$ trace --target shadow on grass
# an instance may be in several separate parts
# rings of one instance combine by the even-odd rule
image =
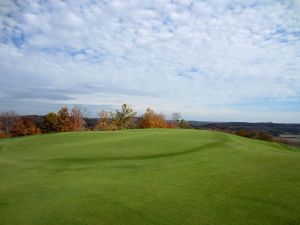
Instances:
[[[198,146],[184,151],[178,152],[164,153],[151,155],[135,156],[128,156],[100,157],[64,157],[45,160],[51,163],[58,163],[79,164],[84,164],[101,162],[110,161],[132,160],[148,160],[155,159],[172,157],[184,155],[189,154],[211,148],[219,146],[225,144],[221,141],[210,143],[204,145]]]

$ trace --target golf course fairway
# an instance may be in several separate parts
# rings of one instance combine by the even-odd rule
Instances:
[[[48,134],[0,140],[0,225],[153,225],[299,225],[300,221],[300,149],[274,143],[255,140],[218,132],[208,131],[172,129],[146,129],[109,132],[88,132]]]

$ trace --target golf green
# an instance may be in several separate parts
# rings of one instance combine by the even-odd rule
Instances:
[[[300,150],[289,146],[243,138],[238,136],[218,132],[208,131],[169,129],[146,129],[111,132],[86,132],[50,134],[0,140],[0,225],[141,225],[145,224],[170,225],[255,225],[300,225]]]

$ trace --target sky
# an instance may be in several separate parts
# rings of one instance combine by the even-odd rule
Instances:
[[[300,123],[300,0],[209,0],[205,1],[181,0],[83,0],[79,1],[63,0],[0,0],[0,111],[13,110],[21,114],[45,114],[50,111],[56,111],[62,106],[78,105],[87,109],[90,117],[94,117],[102,110],[114,110],[126,102],[140,114],[148,107],[168,115],[174,112],[180,112],[185,119],[205,121],[233,121],[266,122]]]

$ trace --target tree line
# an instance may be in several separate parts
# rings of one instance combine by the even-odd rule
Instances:
[[[80,131],[87,130],[86,125],[86,118],[87,114],[86,110],[76,106],[70,109],[66,106],[59,109],[58,112],[51,112],[47,113],[43,120],[42,124],[38,127],[34,122],[34,121],[28,118],[24,118],[12,111],[4,112],[0,114],[0,137],[9,137],[22,136],[45,133],[66,132]],[[153,109],[149,108],[139,117],[135,116],[138,114],[131,107],[126,104],[123,104],[120,109],[118,109],[113,112],[104,110],[100,112],[97,124],[91,129],[98,131],[111,131],[127,129],[163,128],[182,128],[186,129],[191,127],[188,122],[181,118],[181,114],[177,112],[172,114],[172,118],[169,122],[163,113],[156,113]]]

